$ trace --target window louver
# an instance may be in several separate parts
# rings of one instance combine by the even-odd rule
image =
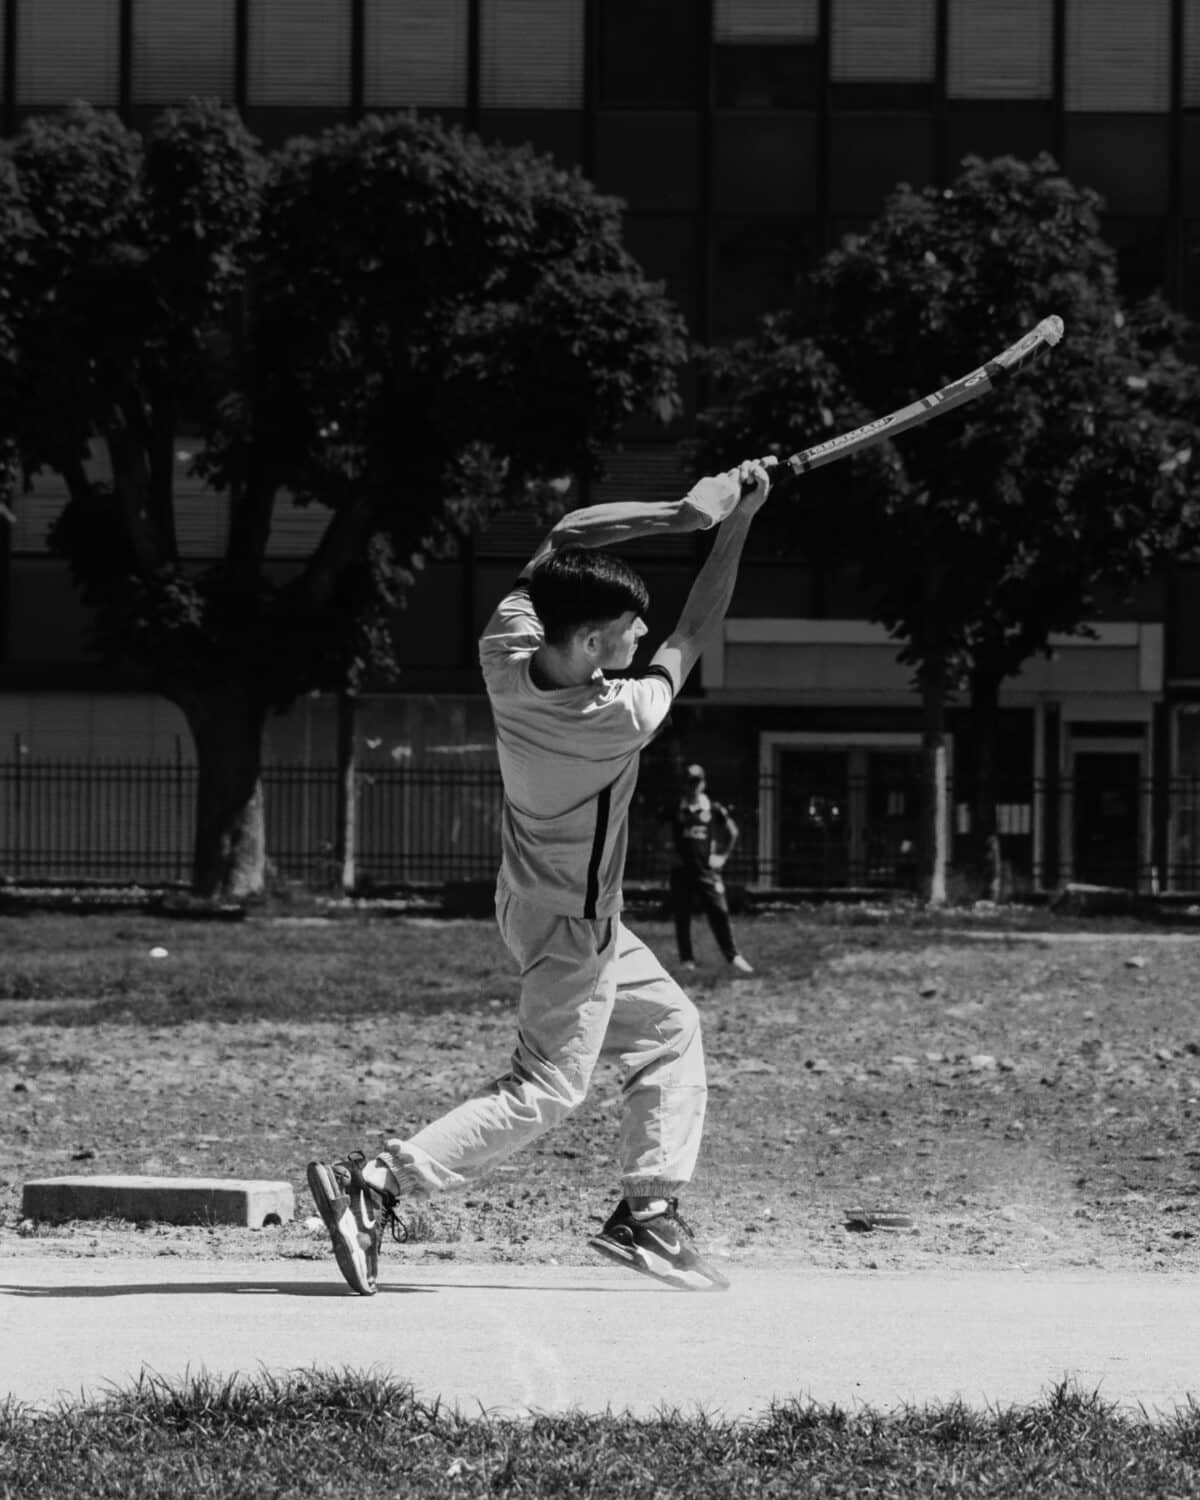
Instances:
[[[483,108],[538,109],[576,109],[583,103],[584,25],[584,0],[483,0],[480,15],[481,43],[480,88]]]
[[[935,60],[934,0],[839,0],[833,11],[833,27],[831,43],[831,71],[833,79],[840,82],[929,82],[934,78]]]
[[[1136,5],[1124,0],[1069,0],[1067,12],[1065,104],[1068,110],[1086,112],[1140,112],[1165,111],[1170,105],[1170,0],[1139,0]]]
[[[951,98],[976,99],[1050,99],[1053,89],[1053,0],[951,0],[949,14],[948,92]]]
[[[234,88],[235,0],[207,0],[200,6],[193,0],[135,0],[133,19],[133,97],[136,102],[163,104],[179,101],[193,95],[232,101]]]
[[[323,0],[252,0],[249,25],[248,98],[251,105],[346,107],[350,101],[350,6]]]
[[[116,106],[119,94],[119,0],[91,0],[82,5],[76,0],[29,0],[19,8],[16,101],[22,105],[57,105],[81,99],[98,106]]]
[[[368,108],[421,107],[465,108],[468,101],[468,0],[408,0],[403,5],[394,0],[367,0],[364,18],[364,99]]]
[[[714,12],[714,37],[718,43],[785,43],[816,40],[819,33],[819,0],[716,0]]]
[[[1184,0],[1183,86],[1182,90],[1184,107],[1200,108],[1200,0]]]

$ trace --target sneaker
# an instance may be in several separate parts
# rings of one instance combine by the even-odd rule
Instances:
[[[739,953],[734,955],[729,961],[731,968],[740,975],[753,975],[755,971],[749,962]]]
[[[408,1236],[395,1212],[396,1196],[372,1187],[363,1179],[362,1170],[366,1159],[363,1151],[355,1151],[332,1163],[310,1162],[307,1169],[307,1181],[317,1209],[331,1236],[336,1262],[345,1280],[355,1292],[366,1297],[377,1291],[378,1253],[385,1223],[398,1243]]]
[[[631,1269],[653,1277],[673,1287],[699,1291],[726,1290],[729,1282],[692,1248],[692,1232],[677,1211],[677,1200],[669,1199],[666,1211],[644,1218],[635,1217],[624,1198],[600,1232],[588,1241],[591,1248]]]

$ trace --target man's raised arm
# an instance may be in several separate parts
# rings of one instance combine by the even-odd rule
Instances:
[[[740,490],[737,480],[739,469],[729,473],[702,479],[681,499],[673,501],[625,501],[604,503],[572,511],[558,521],[520,575],[526,578],[555,552],[567,547],[601,548],[616,547],[648,536],[681,534],[710,529],[725,520],[737,506]]]
[[[654,655],[652,665],[666,667],[678,692],[729,609],[743,549],[752,518],[765,501],[771,485],[766,467],[775,461],[750,460],[715,480],[701,483],[721,484],[734,498],[708,556],[695,579],[674,631]],[[739,499],[743,485],[750,483],[753,487]]]

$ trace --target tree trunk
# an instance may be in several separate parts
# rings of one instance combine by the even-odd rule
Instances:
[[[921,779],[922,797],[920,815],[921,836],[919,841],[918,892],[920,898],[927,906],[938,907],[946,905],[949,813],[948,762],[945,727],[946,671],[944,661],[935,661],[924,667],[920,674],[923,721],[921,756]]]
[[[1000,676],[989,672],[978,671],[971,674],[971,717],[974,746],[974,771],[971,804],[971,862],[980,894],[993,901],[1001,900],[1003,892],[1003,873],[997,819],[998,788],[997,783],[997,752]]]
[[[198,778],[192,885],[194,894],[208,899],[239,900],[264,893],[266,873],[266,852],[261,774],[262,740],[267,710],[254,687],[234,684],[191,696],[183,706],[196,746]]]
[[[356,860],[357,798],[356,712],[357,699],[353,693],[344,690],[338,693],[337,732],[338,798],[337,809],[337,840],[336,857],[341,891],[347,895],[352,894],[357,883]]]

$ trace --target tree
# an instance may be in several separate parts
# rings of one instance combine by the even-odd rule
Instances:
[[[973,771],[976,860],[996,848],[994,774],[986,760],[999,685],[1059,632],[1081,632],[1102,590],[1127,585],[1200,536],[1200,519],[1189,462],[1200,381],[1177,350],[1186,330],[1160,307],[1131,314],[1117,293],[1114,256],[1100,235],[1097,196],[1068,182],[1048,156],[1032,162],[968,159],[949,189],[896,189],[875,224],[828,255],[813,277],[815,318],[785,312],[711,362],[722,398],[701,421],[702,443],[723,453],[773,441],[803,446],[833,411],[840,425],[911,401],[972,368],[1052,311],[1063,317],[1068,332],[1060,348],[985,401],[907,434],[843,481],[840,505],[781,507],[782,543],[807,542],[854,561],[875,608],[913,670],[924,713],[922,894],[936,904],[946,897],[945,711],[951,696],[969,687],[981,726],[973,737],[986,757]],[[795,406],[787,428],[767,429],[777,397],[764,394],[796,364],[817,369],[837,401]]]
[[[197,102],[162,116],[145,140],[110,117],[83,108],[27,124],[8,150],[12,170],[4,200],[18,221],[3,245],[27,256],[18,308],[3,303],[21,367],[34,373],[5,419],[27,471],[49,466],[65,476],[71,496],[53,537],[97,614],[102,647],[183,710],[197,747],[198,789],[193,885],[200,894],[240,897],[260,890],[265,877],[260,748],[266,717],[310,690],[350,691],[394,668],[389,625],[421,566],[505,505],[551,514],[562,506],[569,475],[592,475],[625,418],[649,406],[668,418],[678,407],[674,371],[686,355],[679,317],[621,247],[620,205],[530,152],[490,146],[436,122],[372,118],[264,157],[232,113]],[[203,434],[198,468],[229,507],[228,545],[216,565],[198,569],[180,560],[173,523],[172,456],[184,411]],[[272,521],[280,504],[319,505],[326,520],[312,554],[287,578],[267,565]],[[82,460],[95,436],[111,460],[111,483],[89,481]]]

